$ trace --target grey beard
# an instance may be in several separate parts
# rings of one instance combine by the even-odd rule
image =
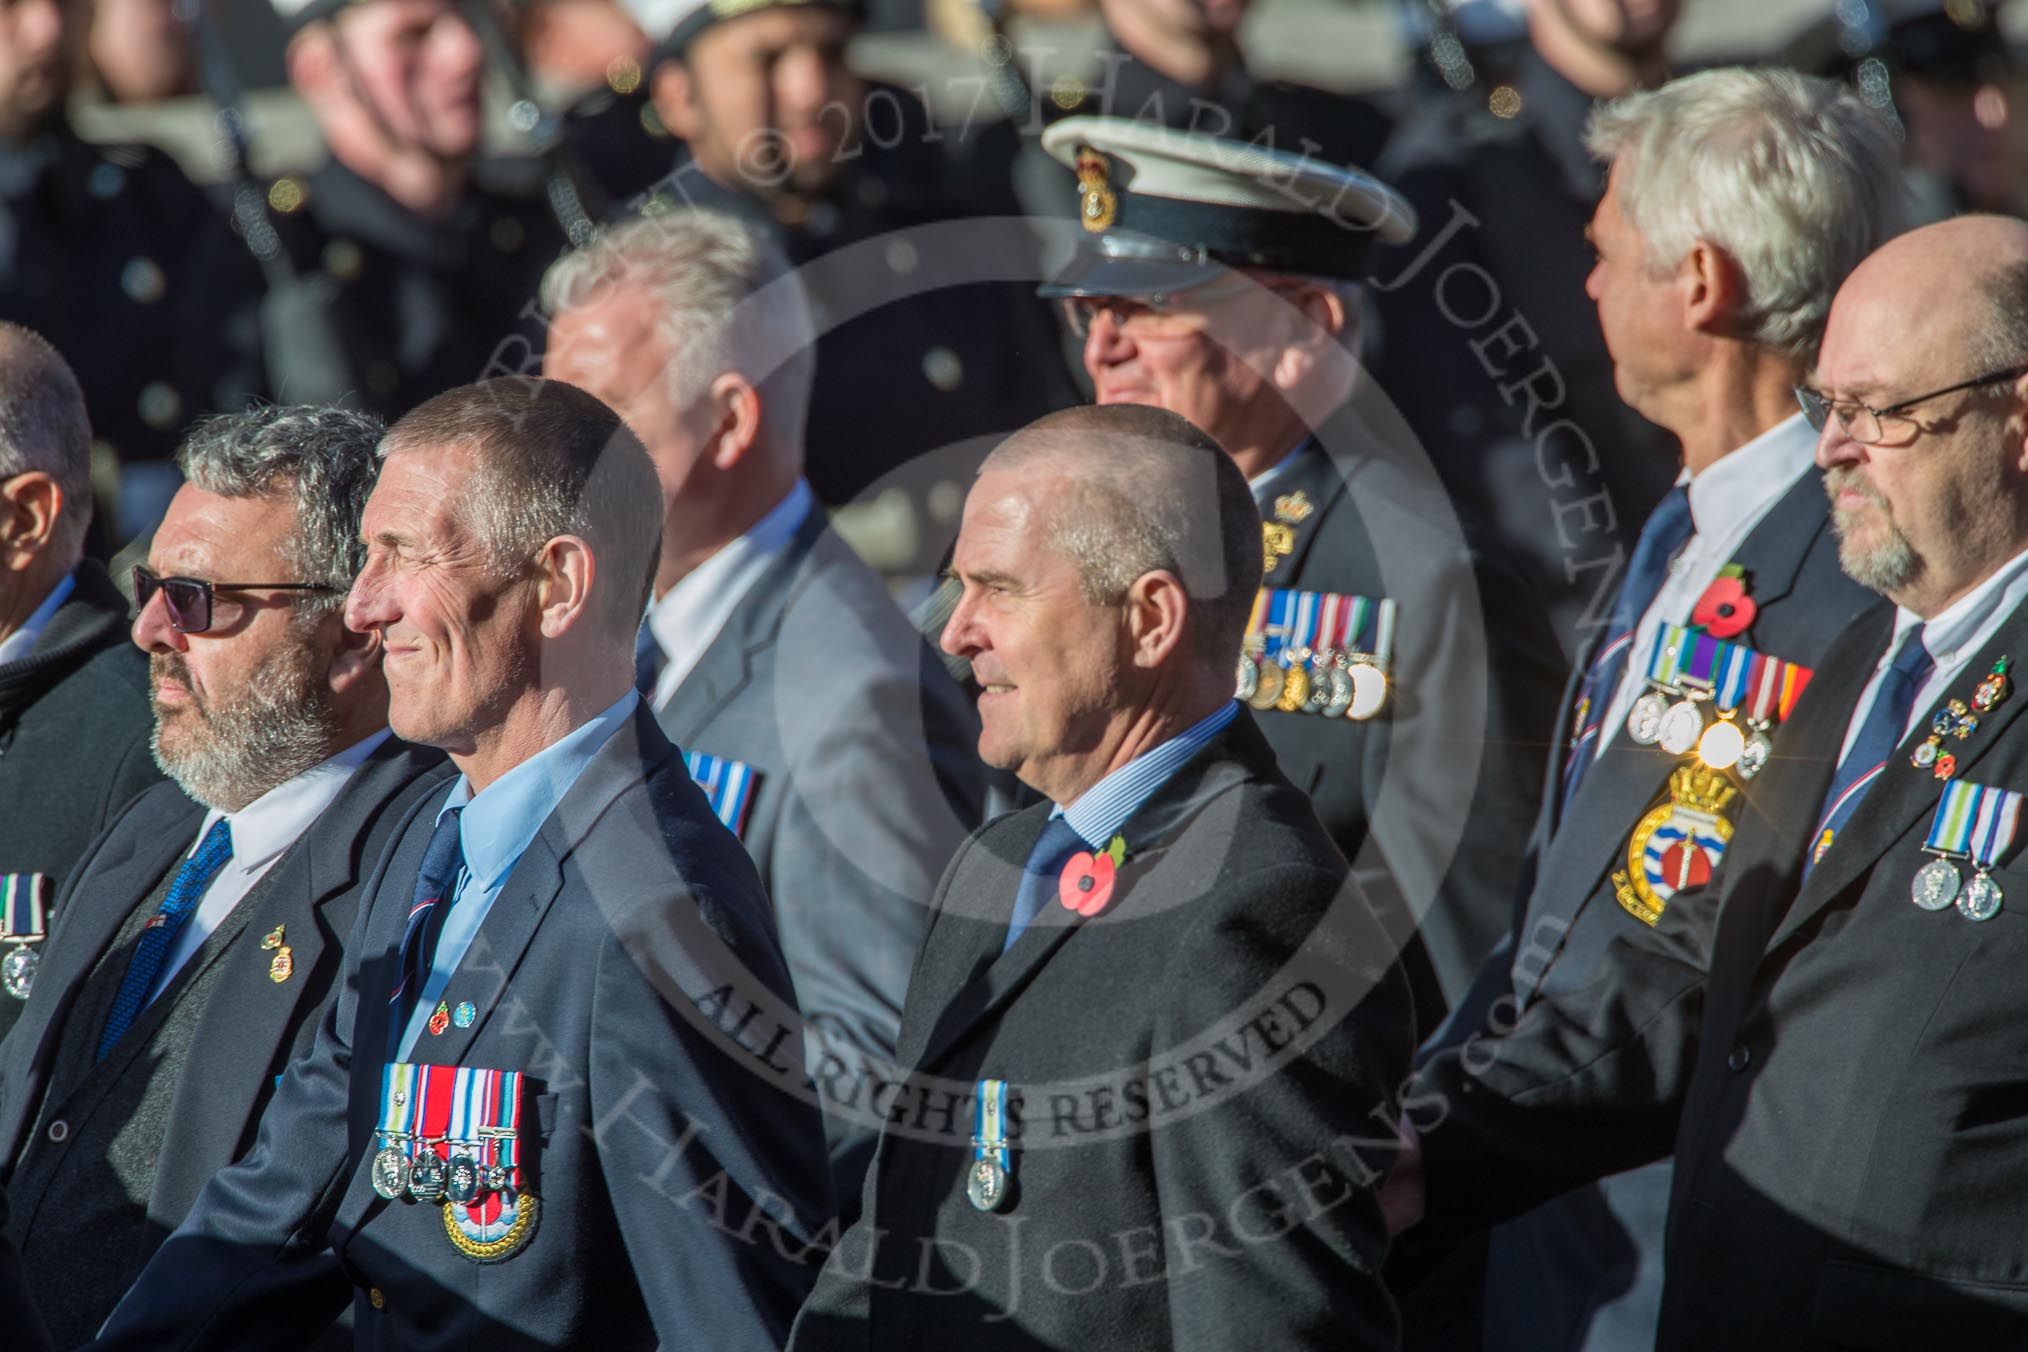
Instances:
[[[204,735],[190,738],[191,745],[165,748],[162,738],[163,716],[158,709],[150,745],[157,765],[193,799],[219,811],[234,812],[329,757],[338,722],[327,692],[300,667],[302,654],[291,650],[258,671],[245,690],[227,703],[207,706],[194,703],[174,716],[201,720]]]

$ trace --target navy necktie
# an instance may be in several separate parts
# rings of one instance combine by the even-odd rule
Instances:
[[[141,933],[101,1033],[94,1063],[102,1062],[146,1006],[148,998],[176,936],[221,868],[233,856],[229,823],[223,817],[210,828],[194,852],[183,861],[157,911]]]
[[[414,892],[401,949],[398,981],[390,997],[390,1046],[398,1048],[417,1000],[429,977],[438,935],[455,898],[449,893],[463,864],[460,826],[461,807],[444,810],[426,847]]]
[[[1010,949],[1051,898],[1057,895],[1060,875],[1072,856],[1090,847],[1062,815],[1048,822],[1032,850],[1021,877],[1009,926],[1002,948],[1003,954]]]
[[[1924,625],[1918,624],[1908,632],[1876,691],[1875,696],[1850,750],[1840,762],[1822,806],[1805,865],[1805,878],[1855,811],[1903,738],[1916,695],[1935,667],[1923,644]]]
[[[1607,711],[1624,674],[1635,631],[1663,585],[1671,559],[1694,532],[1687,485],[1677,485],[1666,494],[1645,523],[1631,557],[1611,615],[1607,636],[1597,651],[1582,683],[1577,726],[1564,770],[1560,808],[1566,810],[1592,760]]]
[[[645,618],[638,628],[635,650],[635,686],[642,699],[652,701],[666,657]]]

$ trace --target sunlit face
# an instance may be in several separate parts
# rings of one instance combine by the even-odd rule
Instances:
[[[2007,418],[2020,407],[2017,381],[1928,399],[1889,424],[1885,445],[1862,446],[1848,438],[1837,416],[1828,419],[1818,441],[1817,463],[1825,468],[1832,523],[1839,539],[1841,566],[1856,580],[1899,601],[1954,595],[1959,578],[1974,578],[2007,552],[2021,485],[2007,441]],[[1842,292],[1833,307],[1812,384],[1825,395],[1881,408],[1984,373],[1970,369],[1962,315],[1971,301],[1921,317],[1901,295],[1878,296],[1879,287]]]
[[[0,0],[0,135],[19,136],[35,129],[54,113],[68,92],[78,21],[75,0]]]
[[[1238,294],[1226,293],[1193,312],[1186,303],[1167,307],[1173,318],[1194,314],[1195,323],[1179,332],[1138,334],[1130,301],[1117,302],[1129,315],[1124,320],[1110,308],[1093,315],[1083,348],[1084,366],[1093,383],[1095,403],[1155,406],[1183,416],[1227,447],[1249,444],[1261,419],[1278,416],[1285,400],[1270,375],[1298,317],[1285,298],[1265,289],[1248,289]]]
[[[1103,0],[1102,9],[1109,23],[1117,27],[1126,24],[1154,28],[1165,32],[1207,36],[1230,34],[1235,31],[1247,12],[1250,0]]]
[[[457,754],[472,750],[474,734],[501,724],[503,713],[533,686],[537,675],[539,634],[534,586],[525,567],[504,578],[464,516],[474,477],[474,453],[468,446],[401,450],[386,460],[361,522],[368,558],[346,601],[345,624],[356,631],[379,630],[384,640],[384,669],[390,692],[389,724],[399,737]]]
[[[1678,15],[1681,0],[1550,0],[1577,33],[1594,45],[1637,56],[1658,52]]]
[[[477,152],[482,132],[481,85],[485,56],[482,43],[452,0],[376,0],[346,7],[333,20],[343,56],[340,78],[351,80],[353,93],[402,145],[413,146],[448,160],[464,159]]]
[[[1126,659],[1127,631],[1122,607],[1093,604],[1083,595],[1074,563],[1047,545],[1045,523],[1062,477],[989,471],[981,473],[967,501],[951,567],[965,591],[941,638],[945,651],[969,659],[981,690],[979,755],[986,763],[1008,771],[1057,802],[1068,803],[1102,775],[1106,764],[1105,735],[1121,714],[1117,674]]]
[[[543,375],[577,385],[617,411],[647,448],[660,481],[665,513],[708,458],[713,413],[705,400],[686,410],[672,398],[669,348],[658,324],[656,306],[645,290],[623,282],[585,304],[566,307],[551,321]]]
[[[855,30],[854,20],[831,6],[774,6],[712,25],[692,40],[681,65],[687,74],[688,98],[657,100],[657,107],[672,131],[684,139],[701,168],[715,180],[762,195],[816,193],[835,179],[851,155],[863,154],[864,87],[846,65],[846,49]]]
[[[317,593],[254,590],[215,593],[209,629],[192,635],[175,630],[160,592],[141,609],[132,625],[132,640],[149,655],[157,760],[194,796],[212,806],[232,811],[328,755],[326,741],[334,724],[327,679],[339,638],[336,615],[303,611]],[[159,576],[194,578],[218,584],[303,582],[281,551],[296,520],[293,504],[284,495],[226,498],[186,484],[175,496],[151,543],[148,566]]]
[[[1619,210],[1620,190],[1624,175],[1623,163],[1616,162],[1587,231],[1596,259],[1586,282],[1586,293],[1594,302],[1607,349],[1613,362],[1615,387],[1624,403],[1652,421],[1662,422],[1665,393],[1692,377],[1695,364],[1686,347],[1678,280],[1672,272],[1658,276],[1651,268],[1643,238]]]

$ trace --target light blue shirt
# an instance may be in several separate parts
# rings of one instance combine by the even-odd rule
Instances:
[[[1264,511],[1268,510],[1281,480],[1286,478],[1305,450],[1314,444],[1314,437],[1305,437],[1275,464],[1249,481],[1249,488],[1259,508]]]
[[[67,573],[23,624],[0,642],[0,666],[24,659],[32,654],[44,629],[75,588],[75,576]]]
[[[1229,701],[1188,729],[1105,776],[1066,808],[1060,804],[1052,810],[1051,817],[1063,816],[1090,848],[1098,849],[1110,842],[1131,815],[1180,769],[1182,765],[1235,719],[1239,707],[1236,701]]]
[[[630,689],[619,701],[555,743],[508,771],[476,796],[462,774],[437,815],[462,807],[458,830],[464,862],[453,888],[454,901],[439,934],[432,967],[400,1043],[400,1059],[405,1062],[512,870],[541,827],[605,743],[632,717],[640,697]]]

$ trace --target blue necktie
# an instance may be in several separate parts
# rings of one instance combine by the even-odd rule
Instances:
[[[1687,485],[1678,485],[1662,498],[1643,527],[1629,562],[1610,620],[1608,634],[1595,655],[1581,687],[1580,719],[1564,769],[1560,808],[1566,810],[1591,762],[1604,718],[1625,671],[1629,648],[1641,619],[1656,598],[1667,575],[1669,562],[1694,532]]]
[[[1924,625],[1918,624],[1908,632],[1881,682],[1849,753],[1841,760],[1819,813],[1819,826],[1812,836],[1804,876],[1815,866],[1827,834],[1834,837],[1851,817],[1903,738],[1915,696],[1935,667],[1922,642]]]
[[[390,997],[390,1046],[398,1047],[416,1002],[429,977],[438,934],[455,898],[449,893],[463,864],[459,808],[447,808],[439,818],[428,843],[416,883],[401,948],[398,981]]]
[[[194,852],[181,865],[156,913],[142,930],[99,1039],[95,1062],[102,1062],[146,1006],[148,998],[174,940],[217,873],[232,856],[231,832],[227,819],[221,818],[210,828]]]
[[[1006,937],[1003,942],[1002,953],[1010,949],[1051,898],[1056,897],[1061,873],[1072,856],[1090,847],[1062,815],[1049,821],[1033,848],[1023,871]]]
[[[645,618],[638,628],[635,650],[635,687],[644,700],[652,700],[665,659],[664,653]]]

